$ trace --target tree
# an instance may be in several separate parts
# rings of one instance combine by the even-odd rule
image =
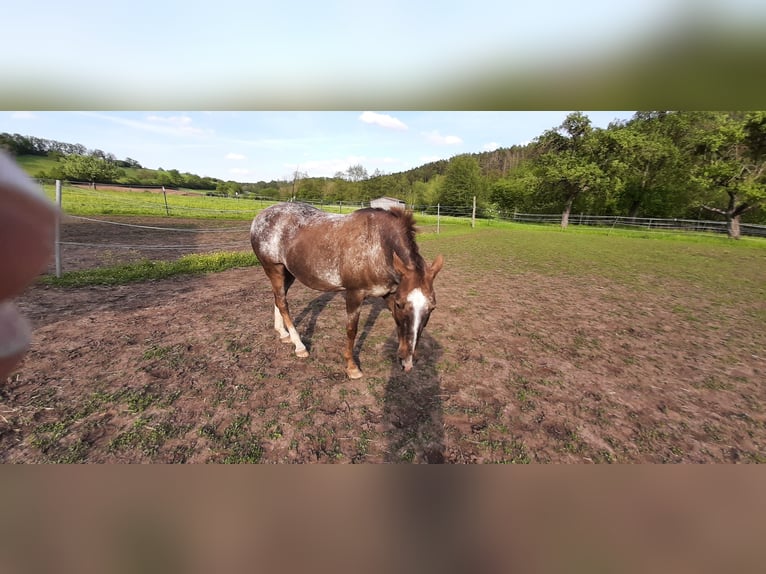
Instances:
[[[229,180],[225,182],[221,181],[216,185],[216,193],[222,195],[233,197],[239,195],[241,192],[241,188],[240,184],[234,181]]]
[[[63,160],[62,171],[66,178],[75,181],[85,181],[90,183],[92,187],[96,188],[96,183],[109,183],[114,181],[125,173],[121,169],[114,164],[103,159],[93,156],[70,155]]]
[[[567,227],[573,203],[580,196],[603,187],[605,175],[598,161],[596,139],[589,118],[581,112],[570,113],[557,129],[547,131],[536,141],[542,152],[536,161],[539,168],[537,175],[543,188],[553,194],[563,202],[561,225],[562,229]]]
[[[362,181],[368,179],[368,174],[366,169],[360,164],[356,164],[349,167],[346,172],[346,176],[349,181],[356,182]]]
[[[530,163],[520,165],[505,177],[497,180],[490,186],[490,199],[500,212],[507,214],[514,211],[526,212],[534,209],[535,195],[540,187],[540,182]]]
[[[462,215],[469,213],[475,196],[483,196],[483,181],[479,165],[475,157],[467,154],[451,157],[442,183],[438,198],[443,213],[447,214]]]
[[[630,122],[612,127],[603,133],[607,168],[615,186],[616,209],[630,217],[636,217],[643,212],[656,216],[665,216],[671,189],[680,190],[684,185],[684,166],[681,160],[681,151],[673,137],[673,125],[678,117],[662,111],[656,112],[638,112]]]
[[[719,196],[724,192],[728,197],[725,207],[710,206],[706,203],[701,206],[711,212],[724,216],[726,220],[728,237],[735,239],[740,239],[740,219],[743,214],[755,209],[766,200],[766,112],[752,112],[745,114],[717,113],[709,115],[712,128],[704,132],[697,146],[697,151],[700,161],[695,172],[695,180],[704,188]]]

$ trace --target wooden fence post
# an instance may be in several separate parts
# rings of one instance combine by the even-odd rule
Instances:
[[[163,184],[162,188],[164,200],[166,211],[166,215],[169,216],[169,210],[167,201],[166,192],[164,185]]]
[[[55,229],[55,274],[57,278],[61,276],[61,261],[60,238],[60,224],[62,201],[62,193],[61,180],[55,180],[55,188],[56,202],[59,212],[56,218]]]

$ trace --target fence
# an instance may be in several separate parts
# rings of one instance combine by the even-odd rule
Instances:
[[[138,254],[177,252],[183,254],[204,250],[243,249],[249,247],[246,238],[250,219],[258,210],[277,202],[272,198],[265,197],[229,198],[214,198],[198,194],[193,198],[176,195],[179,191],[162,188],[138,188],[134,186],[102,185],[99,190],[87,189],[87,185],[67,182],[66,196],[75,204],[86,193],[88,202],[96,200],[98,218],[66,214],[70,220],[99,225],[104,237],[91,233],[84,237],[62,240],[60,230],[57,234],[55,265],[56,276],[61,276],[61,246],[72,250],[79,249],[133,250]],[[476,210],[475,206],[462,207],[448,206],[409,205],[411,209],[421,216],[421,221],[438,233],[445,224],[475,226],[477,220],[489,225],[493,221],[507,221],[519,223],[560,225],[561,214],[498,213],[491,210]],[[723,221],[626,217],[573,214],[569,220],[570,225],[576,225],[691,232],[726,233],[726,225]],[[102,216],[110,213],[116,215],[135,215],[160,218],[164,221],[172,221],[174,215],[211,222],[205,227],[190,229],[187,225],[173,226],[165,224],[148,225],[106,220]],[[370,205],[362,202],[306,201],[329,211],[348,212]],[[743,235],[766,237],[766,226],[742,223],[740,227]],[[157,192],[133,197],[108,195],[115,188]],[[61,207],[64,194],[61,181],[56,181],[56,201]],[[137,234],[141,229],[163,243],[148,243]],[[105,230],[110,227],[126,230],[124,234],[114,234]],[[212,217],[228,222],[227,226],[214,226]],[[247,220],[240,226],[231,226],[231,220]],[[105,236],[117,237],[116,241],[101,241]],[[194,237],[194,241],[177,239],[172,237]],[[99,242],[91,240],[95,236]]]
[[[697,232],[727,233],[726,222],[710,220],[647,218],[616,216],[599,216],[581,214],[577,215],[570,215],[569,225],[578,225],[640,229]],[[504,220],[523,223],[552,224],[561,224],[561,214],[530,214],[514,213],[500,218]],[[740,223],[741,235],[760,237],[766,237],[766,225]]]

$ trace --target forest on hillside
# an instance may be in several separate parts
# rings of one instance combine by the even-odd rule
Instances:
[[[548,129],[528,145],[460,155],[394,174],[368,173],[363,165],[355,165],[330,177],[315,177],[296,171],[291,181],[244,183],[207,178],[174,170],[148,170],[130,158],[120,160],[100,150],[87,150],[79,144],[68,144],[16,134],[0,134],[0,145],[15,155],[40,155],[56,159],[50,169],[32,175],[36,177],[134,185],[160,185],[209,190],[221,195],[252,196],[322,202],[364,202],[383,195],[400,199],[419,210],[434,210],[437,203],[444,214],[466,214],[476,198],[478,216],[487,217],[512,213],[561,213],[564,226],[570,213],[635,217],[726,219],[731,232],[736,234],[739,221],[766,224],[766,112],[680,111],[639,111],[630,120],[613,122],[606,128],[594,127],[585,112],[571,112],[561,124]]]

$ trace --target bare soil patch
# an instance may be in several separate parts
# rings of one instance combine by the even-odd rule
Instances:
[[[272,299],[267,279],[260,268],[237,269],[202,277],[183,277],[123,286],[69,289],[34,286],[17,301],[35,326],[35,344],[22,365],[0,388],[0,462],[374,462],[764,462],[766,439],[766,333],[745,310],[731,308],[723,322],[706,323],[705,310],[692,292],[644,293],[605,281],[497,271],[479,276],[449,259],[436,284],[438,303],[421,343],[415,369],[407,376],[396,366],[394,321],[378,299],[365,303],[357,348],[364,378],[352,382],[344,376],[342,359],[345,319],[343,296],[315,292],[297,284],[291,291],[291,309],[312,356],[301,360],[273,332]],[[160,241],[119,227],[78,221],[64,224],[65,237],[117,242]],[[83,268],[159,253],[116,250],[105,260],[102,251],[66,249],[64,269]],[[242,227],[229,238],[248,249],[246,223],[171,220],[172,225]],[[220,241],[216,233],[193,239],[202,251],[205,241]],[[431,260],[438,248],[425,241],[421,248]],[[168,226],[168,220],[141,219],[142,224]]]

